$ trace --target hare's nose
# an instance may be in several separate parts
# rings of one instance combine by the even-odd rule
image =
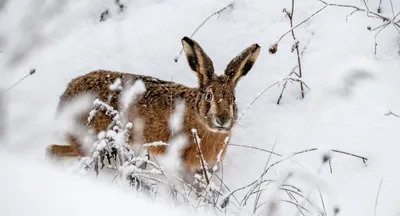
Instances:
[[[230,118],[228,117],[219,117],[221,118],[216,118],[216,122],[220,125],[218,126],[225,127],[229,126],[230,120]]]

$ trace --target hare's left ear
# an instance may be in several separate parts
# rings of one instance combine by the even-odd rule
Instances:
[[[257,44],[253,44],[253,45],[249,47],[244,50],[230,62],[225,70],[225,75],[230,79],[232,84],[235,85],[237,84],[239,79],[244,76],[249,72],[256,61],[259,55],[260,51],[260,46]]]

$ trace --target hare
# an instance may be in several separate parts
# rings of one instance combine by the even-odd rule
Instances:
[[[192,129],[196,129],[201,142],[201,151],[206,162],[210,165],[217,163],[217,157],[223,158],[231,135],[233,126],[237,117],[237,109],[235,101],[235,87],[240,79],[249,72],[259,56],[260,48],[259,44],[254,44],[244,50],[228,64],[223,75],[217,76],[214,72],[213,63],[197,42],[187,37],[183,37],[182,43],[188,64],[198,79],[198,88],[192,88],[173,82],[160,80],[153,77],[147,76],[101,70],[94,71],[74,79],[69,83],[67,88],[60,98],[59,108],[75,97],[86,92],[92,92],[99,100],[106,101],[111,92],[109,86],[119,77],[123,84],[137,80],[142,80],[147,90],[132,106],[136,113],[143,121],[143,133],[141,138],[145,143],[160,141],[166,142],[174,136],[168,126],[169,118],[175,108],[174,100],[181,99],[185,104],[185,112],[183,121],[182,132],[187,136],[188,144],[182,153],[182,159],[187,170],[195,171],[201,168],[198,154],[197,145],[193,136]],[[85,154],[76,138],[70,135],[66,135],[69,146],[57,145],[50,145],[48,149],[50,154],[60,157],[81,157]],[[111,122],[110,118],[104,114],[98,113],[89,126],[97,132],[104,131]],[[150,152],[155,155],[163,154],[168,146],[149,147]],[[110,104],[114,109],[119,109],[119,92],[112,97]],[[82,119],[82,124],[86,125],[89,112]],[[135,138],[133,133],[131,139]],[[128,115],[128,119],[133,117]]]

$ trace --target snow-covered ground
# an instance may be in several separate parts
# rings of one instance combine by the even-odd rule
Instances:
[[[1,151],[2,161],[6,161],[9,163],[2,163],[0,171],[2,178],[0,190],[1,196],[1,205],[2,215],[12,216],[27,215],[111,215],[133,214],[158,215],[164,214],[169,215],[187,215],[188,212],[174,210],[169,206],[153,203],[140,199],[135,199],[135,194],[128,191],[123,191],[110,187],[110,183],[100,180],[84,179],[78,176],[74,176],[68,173],[47,166],[36,161],[21,159],[16,159],[16,155]]]
[[[390,110],[400,113],[399,86],[400,74],[400,34],[391,23],[377,36],[377,54],[374,56],[374,32],[367,31],[367,27],[375,28],[383,23],[381,19],[369,18],[367,13],[359,11],[346,18],[354,9],[330,6],[295,30],[300,45],[304,81],[312,91],[306,90],[305,99],[300,99],[299,83],[288,83],[280,105],[276,104],[282,85],[272,87],[254,102],[235,129],[231,143],[268,149],[284,155],[312,148],[341,150],[368,157],[367,166],[359,158],[332,153],[332,174],[328,165],[321,168],[323,151],[316,151],[296,156],[290,161],[274,167],[266,178],[277,179],[294,170],[290,183],[304,189],[307,194],[319,201],[318,189],[314,191],[316,183],[320,183],[326,207],[330,212],[335,205],[340,206],[340,215],[373,215],[380,182],[383,178],[376,215],[400,215],[400,176],[397,172],[400,161],[398,154],[400,119],[383,115]],[[61,11],[62,15],[42,20],[32,29],[39,28],[44,34],[51,33],[50,39],[45,37],[44,45],[32,50],[24,61],[14,68],[8,68],[3,65],[19,44],[34,36],[20,34],[21,19],[26,12],[31,1],[13,0],[0,14],[0,62],[4,69],[0,70],[1,88],[7,88],[16,82],[32,68],[36,68],[36,74],[29,77],[6,94],[6,136],[2,138],[0,153],[1,168],[0,189],[1,194],[0,211],[6,215],[26,215],[24,207],[34,209],[39,216],[46,210],[44,202],[56,207],[47,213],[58,210],[62,212],[69,208],[82,208],[86,213],[92,203],[87,205],[59,204],[64,198],[79,203],[99,196],[97,190],[107,190],[107,184],[91,188],[88,183],[61,171],[56,172],[47,167],[48,163],[44,156],[44,149],[48,144],[63,142],[56,129],[60,127],[54,118],[58,100],[70,79],[96,69],[106,69],[155,76],[162,79],[175,81],[190,86],[196,86],[197,81],[182,55],[176,64],[174,59],[181,49],[181,37],[190,35],[206,17],[232,2],[227,0],[186,1],[182,0],[153,0],[121,1],[127,6],[121,15],[112,0],[94,0],[72,1]],[[241,80],[235,91],[240,114],[263,89],[284,78],[297,64],[296,54],[290,51],[294,42],[289,33],[279,44],[278,52],[272,56],[267,50],[291,27],[282,10],[291,8],[291,0],[236,0],[233,8],[211,18],[193,37],[199,43],[212,59],[217,72],[222,73],[227,63],[242,50],[253,43],[258,43],[261,47],[260,57],[249,74]],[[224,162],[224,180],[230,189],[235,189],[254,181],[261,173],[269,157],[268,153],[241,147],[230,146]],[[324,6],[319,0],[302,0],[295,3],[294,24],[299,23]],[[357,84],[350,95],[343,95],[343,86],[347,77],[360,71],[369,74],[369,78]],[[382,15],[392,17],[392,2],[394,14],[400,13],[400,1],[382,0]],[[117,208],[123,212],[135,208],[135,201],[111,191],[110,196],[124,197]],[[362,0],[330,0],[329,3],[341,3],[366,8]],[[295,211],[289,203],[279,203],[280,212],[285,216]],[[74,184],[53,192],[52,187],[70,178]],[[100,14],[108,7],[112,18],[99,23]],[[371,11],[376,11],[380,0],[368,0]],[[269,164],[280,159],[273,155]],[[271,194],[266,191],[264,199],[269,199]],[[71,192],[68,187],[83,189]],[[33,206],[32,199],[42,204]],[[77,201],[71,198],[76,193]]]

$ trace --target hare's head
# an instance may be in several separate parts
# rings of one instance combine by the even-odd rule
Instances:
[[[237,110],[235,100],[235,87],[240,79],[248,73],[259,56],[260,48],[259,44],[254,44],[243,51],[228,64],[223,75],[218,76],[214,72],[213,62],[212,61],[203,50],[198,43],[187,37],[183,37],[182,42],[187,59],[189,65],[198,78],[200,94],[198,96],[196,103],[197,109],[201,119],[208,128],[216,132],[228,132],[232,128],[237,116]]]

